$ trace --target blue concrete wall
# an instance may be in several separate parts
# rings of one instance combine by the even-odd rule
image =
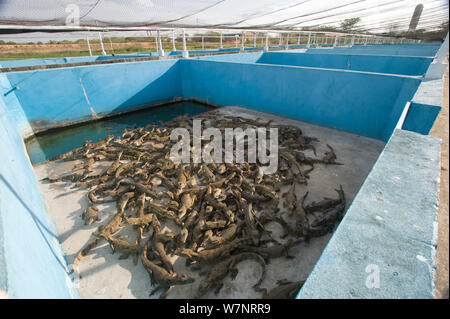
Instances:
[[[388,48],[372,49],[370,48],[364,49],[352,47],[353,48],[341,47],[335,47],[337,48],[327,49],[315,48],[306,50],[306,53],[312,53],[335,54],[349,54],[372,55],[386,55],[405,56],[428,57],[433,57],[436,53],[434,49],[426,48]]]
[[[416,103],[412,102],[410,106],[407,115],[403,124],[402,129],[405,130],[416,132],[421,134],[428,135],[441,109],[441,107]]]
[[[232,63],[198,60],[181,60],[181,71],[183,75],[183,96],[199,98],[218,105],[234,105],[256,109],[265,112],[273,113],[312,123],[387,141],[395,126],[407,101],[411,99],[420,83],[419,79],[357,72],[339,71],[294,67],[237,63]]]
[[[433,298],[435,279],[435,263],[437,232],[436,228],[440,166],[440,139],[397,129],[392,136],[326,247],[300,292],[297,298]]]
[[[0,94],[0,134],[2,141],[0,145],[0,283],[0,289],[5,290],[11,298],[69,298],[77,296],[77,292],[71,285],[67,274],[66,261],[58,240],[56,228],[48,215],[32,168],[27,156],[22,138],[11,117],[3,99],[3,94]]]
[[[24,114],[33,129],[41,129],[59,124],[87,119],[100,115],[118,112],[141,107],[151,103],[157,103],[171,100],[172,98],[181,96],[180,76],[176,60],[163,60],[161,61],[151,61],[89,66],[7,73],[8,78],[20,104]],[[19,122],[21,118],[14,118]],[[31,133],[27,131],[21,134]]]
[[[256,63],[314,67],[351,70],[372,72],[392,74],[410,75],[413,76],[424,75],[433,59],[432,58],[418,57],[383,56],[343,54],[336,55],[322,54],[295,54],[280,52],[263,53]]]
[[[327,70],[316,68],[255,63],[262,57],[263,53],[247,53],[190,59],[151,61],[54,69],[0,74],[0,135],[3,141],[0,145],[0,261],[0,289],[7,289],[11,297],[69,297],[77,295],[68,282],[63,254],[57,242],[56,230],[46,213],[33,171],[25,151],[21,137],[35,129],[40,129],[140,107],[170,100],[175,97],[195,98],[219,105],[236,105],[289,117],[386,141],[390,138],[407,101],[412,99],[421,81],[415,78],[344,70]],[[403,127],[421,132],[433,123],[436,112],[429,110],[424,93],[424,107],[415,103],[407,116]],[[392,178],[388,159],[376,172],[383,178]],[[313,293],[327,283],[326,271],[320,283],[307,290]],[[404,281],[387,292],[385,296],[393,296],[405,285]],[[335,263],[333,253],[326,253],[320,263]],[[394,152],[408,153],[407,143],[394,147]],[[428,279],[420,269],[405,276],[406,282],[415,273],[423,275],[421,283]],[[397,212],[398,207],[392,199],[389,211]],[[393,155],[395,166],[405,160]],[[352,226],[344,220],[339,229]],[[403,191],[409,188],[403,184],[395,190]],[[361,200],[372,208],[373,200]],[[431,164],[439,157],[433,152]],[[354,270],[354,266],[348,265],[346,272]],[[307,282],[318,279],[316,269],[313,278]],[[423,165],[420,159],[411,163]],[[423,220],[425,226],[429,228],[428,219]],[[420,211],[421,207],[415,205],[414,211]],[[429,296],[428,290],[424,290],[423,296]],[[402,173],[406,183],[409,176]],[[354,200],[353,208],[361,201]],[[418,63],[424,59],[411,59]],[[427,198],[434,194],[433,189]],[[386,234],[387,227],[381,234]]]

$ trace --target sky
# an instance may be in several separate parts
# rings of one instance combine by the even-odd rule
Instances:
[[[0,0],[0,24],[55,25],[71,24],[75,21],[72,17],[79,16],[81,25],[120,25],[143,26],[157,25],[161,26],[198,27],[206,26],[228,28],[298,28],[325,25],[339,26],[343,19],[358,17],[362,18],[359,26],[375,32],[383,32],[391,29],[406,30],[416,5],[423,4],[424,8],[418,28],[434,28],[444,21],[448,21],[448,0],[290,0],[125,0]],[[39,41],[45,42],[52,39],[74,39],[86,36],[81,34],[61,35],[39,34],[10,35],[0,35],[0,39],[20,42]],[[128,36],[145,36],[145,33],[128,33]],[[119,36],[123,34],[111,33],[110,36]]]

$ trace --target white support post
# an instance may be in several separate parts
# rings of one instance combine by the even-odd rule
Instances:
[[[353,35],[351,39],[351,46],[354,46],[355,42],[355,35]]]
[[[301,41],[301,33],[298,34],[297,45],[300,45]]]
[[[186,46],[186,40],[185,29],[182,30],[183,47],[182,57],[185,58],[189,58],[189,53]]]
[[[220,49],[223,49],[223,34],[224,33],[220,32]]]
[[[285,50],[288,50],[289,46],[289,39],[290,33],[287,33],[286,39],[286,43]]]
[[[257,42],[257,34],[255,31],[254,36],[254,48],[256,48]]]
[[[158,52],[159,50],[159,48],[157,36],[155,36],[155,44],[156,48],[155,51]]]
[[[265,39],[264,52],[268,52],[269,51],[268,40],[268,32],[266,32],[265,37]]]
[[[92,56],[92,52],[89,40],[89,36],[88,35],[86,36],[88,48],[89,52],[89,55]]]
[[[368,41],[368,37],[365,37],[364,45],[366,46]]]
[[[162,43],[160,34],[160,30],[157,30],[157,36],[159,51],[158,49],[159,56],[163,56],[165,55],[162,45]]]
[[[238,48],[238,41],[239,35],[235,35],[235,48]]]
[[[282,46],[282,33],[280,33],[279,44],[279,46]]]
[[[244,47],[245,43],[244,45],[245,37],[245,32],[242,32],[241,35],[241,44],[240,51],[244,51],[245,50]]]
[[[202,44],[202,50],[204,50],[204,36],[201,36]]]
[[[311,31],[310,33],[309,31],[308,36],[307,48],[310,48],[311,40]]]
[[[172,30],[172,47],[173,45],[172,50],[175,51],[176,51],[176,41],[175,32],[176,31]]]
[[[338,41],[339,37],[337,33],[335,36],[335,38],[333,46],[334,47],[338,46]]]
[[[105,51],[102,39],[101,34],[102,33],[98,32],[100,42],[102,53],[103,56],[107,55]]]

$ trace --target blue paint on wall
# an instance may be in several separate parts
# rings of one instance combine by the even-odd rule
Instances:
[[[56,228],[46,212],[44,203],[38,187],[36,177],[26,154],[22,139],[9,113],[2,96],[0,96],[0,135],[2,139],[0,146],[0,216],[0,259],[7,262],[0,262],[0,287],[7,290],[8,295],[12,298],[69,298],[78,296],[76,290],[70,285],[70,281],[67,275],[67,266],[63,252],[58,242]]]
[[[441,107],[430,105],[426,105],[412,102],[409,108],[407,115],[403,124],[402,129],[419,133],[424,135],[428,135],[441,109]]]
[[[89,66],[55,69],[6,73],[12,86],[20,88],[15,92],[25,116],[33,128],[41,129],[59,124],[87,119],[107,113],[113,113],[141,107],[151,103],[163,102],[181,96],[180,76],[176,60],[165,60],[161,61],[151,61]],[[31,132],[22,132],[23,135]]]
[[[413,76],[424,75],[433,59],[432,58],[416,57],[383,56],[371,55],[365,55],[341,54],[337,55],[321,54],[300,54],[302,53],[295,54],[280,52],[263,53],[256,63],[286,65],[340,69],[392,74],[409,75]]]
[[[390,121],[391,118],[399,117],[406,103],[413,95],[420,83],[419,79],[357,72],[324,70],[311,68],[235,63],[195,60],[181,60],[181,71],[184,76],[183,87],[183,97],[196,97],[218,105],[234,105],[256,109],[265,112],[273,113],[312,123],[387,141],[396,124]]]
[[[385,141],[389,140],[407,101],[411,100],[421,81],[417,78],[343,70],[329,70],[317,68],[256,63],[264,54],[251,53],[190,59],[151,61],[9,73],[0,75],[0,134],[3,142],[0,146],[0,260],[0,287],[7,287],[11,297],[51,297],[64,298],[76,295],[66,276],[64,255],[58,243],[55,227],[46,212],[31,165],[27,157],[21,136],[32,132],[32,127],[38,128],[53,127],[63,123],[72,122],[170,100],[175,97],[196,98],[220,105],[236,105],[255,109],[379,139]],[[416,104],[406,118],[405,126],[418,131],[431,124],[436,111]],[[421,72],[421,63],[428,59],[401,59],[410,62],[416,72]],[[387,69],[389,65],[380,63],[377,67]],[[288,59],[284,53],[279,53],[278,58]],[[295,52],[289,59],[300,59]],[[362,68],[364,58],[357,57],[355,61],[361,61]],[[366,48],[361,50],[375,52]],[[341,61],[339,57],[332,61]],[[29,243],[34,243],[31,250]]]

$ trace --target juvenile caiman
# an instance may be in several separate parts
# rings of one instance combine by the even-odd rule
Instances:
[[[190,277],[185,274],[181,274],[174,272],[170,273],[165,269],[161,267],[150,261],[147,257],[147,247],[146,245],[141,255],[141,260],[144,267],[149,274],[152,282],[152,287],[155,283],[159,285],[150,293],[150,296],[157,292],[157,291],[164,288],[164,291],[159,298],[162,299],[166,297],[173,289],[175,285],[183,285],[193,283],[194,279]]]
[[[236,255],[231,256],[225,260],[219,262],[212,267],[208,272],[205,277],[201,282],[196,293],[195,298],[199,298],[203,296],[209,289],[215,287],[215,294],[219,293],[220,289],[222,288],[223,284],[222,280],[226,277],[229,272],[231,272],[232,279],[234,279],[238,273],[238,269],[234,267],[240,262],[246,259],[254,259],[261,265],[262,269],[262,273],[260,278],[257,282],[253,287],[256,291],[264,279],[265,275],[265,267],[266,265],[264,259],[260,255],[253,253],[241,253]]]

